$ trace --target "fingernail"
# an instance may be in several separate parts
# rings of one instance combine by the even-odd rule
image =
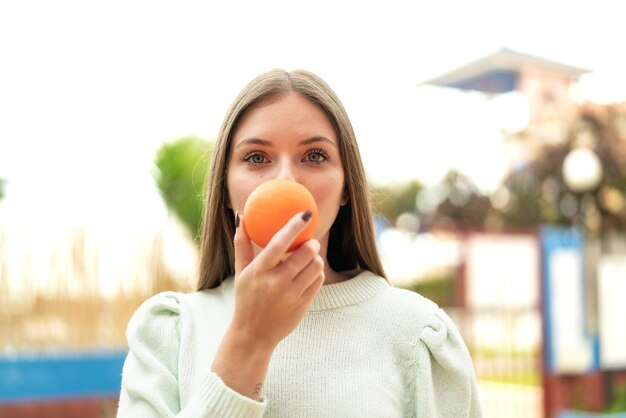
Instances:
[[[238,211],[236,211],[235,216],[235,228],[237,229],[239,227],[240,221],[240,216]]]
[[[308,210],[302,214],[301,218],[304,222],[308,222],[312,216],[312,211]]]

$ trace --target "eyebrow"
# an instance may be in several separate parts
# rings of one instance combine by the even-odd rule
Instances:
[[[253,144],[266,146],[273,147],[273,142],[260,138],[252,137],[251,138],[247,138],[241,141],[237,144],[235,148],[238,148],[245,145]],[[309,145],[313,143],[321,142],[325,142],[330,144],[336,147],[337,145],[333,141],[328,138],[324,136],[315,136],[310,138],[300,141],[299,145]]]

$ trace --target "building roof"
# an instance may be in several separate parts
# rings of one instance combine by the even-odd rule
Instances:
[[[486,56],[446,73],[421,83],[421,85],[434,85],[469,90],[481,91],[487,93],[504,93],[515,89],[521,68],[534,67],[561,73],[565,76],[575,78],[590,71],[589,70],[572,66],[538,57],[514,51],[504,48]]]

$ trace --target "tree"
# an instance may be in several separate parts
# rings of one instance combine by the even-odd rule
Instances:
[[[587,104],[580,107],[576,118],[570,126],[564,140],[556,144],[544,146],[536,159],[523,168],[510,174],[503,184],[509,190],[510,202],[500,213],[506,225],[525,226],[541,223],[568,225],[581,222],[590,232],[597,232],[601,230],[626,230],[626,107],[622,105],[597,105]],[[585,147],[593,151],[598,157],[602,166],[602,179],[594,189],[583,193],[570,190],[565,182],[562,171],[564,161],[570,151],[578,147]]]
[[[416,181],[412,181],[401,184],[381,186],[371,188],[371,192],[373,196],[373,204],[375,212],[381,214],[388,222],[393,223],[402,213],[416,213],[416,197],[422,188],[422,184]]]
[[[185,137],[162,145],[157,151],[155,162],[157,170],[155,174],[156,183],[167,206],[182,222],[188,229],[195,242],[199,243],[199,238],[203,207],[203,199],[205,191],[205,183],[212,147],[211,142],[195,137]]]
[[[419,213],[426,227],[438,225],[451,227],[468,226],[476,227],[491,226],[503,226],[515,228],[527,228],[543,224],[564,225],[581,224],[590,232],[597,233],[610,230],[626,231],[626,104],[604,105],[585,104],[580,107],[560,141],[545,143],[535,155],[533,160],[508,175],[495,195],[488,197],[481,194],[469,179],[452,171],[437,188],[435,203],[428,213]],[[572,149],[585,146],[597,155],[602,165],[602,179],[596,187],[583,193],[570,190],[565,181],[562,172],[564,161]],[[429,187],[418,198],[419,202],[422,196],[428,197]],[[445,191],[445,198],[439,199],[441,190]],[[524,135],[533,135],[531,130]]]
[[[488,197],[482,194],[470,178],[455,170],[450,170],[437,186],[425,189],[423,193],[418,196],[420,215],[425,228],[442,227],[476,227],[484,225],[486,220],[493,210]]]

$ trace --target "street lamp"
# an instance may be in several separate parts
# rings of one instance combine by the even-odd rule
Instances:
[[[562,173],[565,184],[572,193],[564,196],[561,201],[563,214],[574,219],[574,223],[582,226],[587,227],[591,230],[596,230],[601,223],[595,200],[592,193],[599,185],[602,179],[603,172],[601,162],[599,158],[589,147],[580,146],[574,148],[568,153],[563,162]]]
[[[583,252],[585,256],[590,257],[587,261],[583,278],[586,296],[585,302],[587,314],[585,327],[588,334],[599,336],[598,311],[598,298],[597,279],[595,271],[599,260],[605,252],[603,244],[605,240],[602,222],[596,208],[594,198],[590,194],[601,184],[603,173],[602,164],[598,156],[590,149],[586,147],[576,147],[569,152],[563,161],[562,172],[564,181],[569,189],[576,195],[579,201],[577,218],[574,222],[582,224],[583,230],[599,229],[600,239],[600,247],[595,255],[589,251],[587,239],[582,240],[584,244]],[[603,375],[605,396],[609,398],[612,377],[608,371]],[[590,226],[594,212],[597,219],[598,228],[585,228]]]
[[[600,160],[596,154],[588,148],[579,147],[581,148],[575,148],[569,152],[564,161],[562,169],[563,178],[569,189],[576,193],[583,193],[591,191],[599,185],[602,177],[602,166]]]

